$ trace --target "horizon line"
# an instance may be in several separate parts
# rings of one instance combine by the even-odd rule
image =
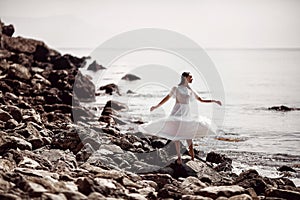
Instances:
[[[300,47],[209,47],[205,48],[203,47],[204,50],[289,50],[296,51],[300,50]],[[96,48],[92,47],[56,47],[54,48],[62,50],[71,49],[96,49],[97,47]],[[185,49],[184,47],[183,49]]]

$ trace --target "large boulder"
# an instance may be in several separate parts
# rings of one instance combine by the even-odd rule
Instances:
[[[101,65],[100,65],[95,61],[94,61],[88,66],[87,70],[90,70],[95,72],[99,70],[106,69],[106,68]]]
[[[82,101],[88,102],[95,101],[95,86],[91,80],[85,76],[79,71],[76,77],[74,85],[73,90],[79,100]]]

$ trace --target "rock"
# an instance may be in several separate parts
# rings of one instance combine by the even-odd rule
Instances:
[[[128,108],[129,107],[125,104],[117,101],[109,100],[108,102],[107,100],[105,107],[103,108],[111,108],[117,111],[127,110]]]
[[[70,149],[74,153],[76,154],[83,146],[81,139],[78,134],[76,130],[62,130],[61,132],[55,135],[53,139],[51,144],[53,148],[58,148],[63,150]]]
[[[6,35],[10,37],[12,37],[13,34],[15,30],[13,25],[11,23],[10,25],[2,26],[2,34]]]
[[[65,56],[58,56],[52,61],[53,67],[54,70],[58,70],[69,69],[75,68],[75,67],[72,62],[68,59],[68,57],[64,55]]]
[[[76,68],[80,68],[84,66],[86,63],[86,59],[89,59],[89,57],[84,57],[80,58],[73,56],[69,54],[65,54],[64,57],[68,59]]]
[[[116,182],[116,181],[110,179],[98,178],[93,179],[93,180],[88,178],[84,178],[82,179],[78,179],[76,183],[78,184],[78,191],[82,192],[83,194],[88,195],[92,193],[93,192],[98,192],[105,195],[106,196],[110,196],[115,195],[113,196],[120,194],[120,191],[124,190],[124,187]]]
[[[252,197],[246,194],[242,194],[240,195],[236,195],[229,198],[227,199],[230,200],[252,200]]]
[[[124,152],[120,146],[113,144],[102,144],[99,149],[99,150],[103,149],[108,150],[115,154],[123,154]]]
[[[172,163],[166,167],[159,170],[160,172],[164,172],[170,174],[171,176],[175,178],[192,176],[197,177],[203,182],[211,183],[215,183],[220,182],[223,178],[221,175],[205,163],[201,161],[196,160],[192,161],[193,160],[187,161],[186,163],[183,156],[182,158],[185,163],[183,165],[179,165]]]
[[[95,72],[99,70],[106,69],[106,68],[101,65],[100,65],[95,61],[94,61],[88,66],[87,70],[90,70]]]
[[[16,166],[16,164],[14,160],[10,158],[6,159],[0,158],[0,170],[4,172],[9,172],[13,170]],[[6,185],[2,183],[0,185],[0,191],[2,187]],[[1,179],[0,177],[0,181],[1,183]],[[4,190],[3,188],[2,190]]]
[[[162,187],[164,188],[159,189],[158,192],[157,197],[159,197],[159,199],[167,199],[165,198],[174,199],[180,199],[182,198],[182,194],[180,192],[177,187],[172,184],[167,184]]]
[[[88,197],[83,194],[77,191],[73,191],[65,190],[61,192],[63,193],[62,194],[69,200],[86,200],[87,198]]]
[[[22,115],[21,109],[16,106],[10,105],[5,105],[1,106],[1,108],[2,109],[8,112],[17,122],[21,122],[23,118]],[[0,116],[1,114],[1,109],[0,111]]]
[[[220,163],[227,162],[232,163],[232,159],[231,159],[227,157],[225,157],[227,156],[223,154],[219,154],[214,152],[209,152],[206,157],[206,161],[219,164]]]
[[[8,120],[5,124],[5,128],[8,129],[13,129],[17,127],[18,126],[18,122],[16,121],[17,120],[12,119]]]
[[[34,169],[40,167],[41,167],[39,163],[32,159],[24,156],[22,161],[18,163],[18,167],[25,168],[30,168]]]
[[[6,122],[7,121],[11,119],[13,119],[13,117],[7,112],[1,109],[0,110],[0,121]]]
[[[162,138],[155,138],[151,140],[151,146],[154,148],[162,148],[166,146],[166,145],[170,143],[170,140],[169,140]]]
[[[241,194],[245,192],[245,189],[241,187],[236,185],[231,185],[233,186],[211,186],[201,189],[200,189],[194,193],[202,196],[209,197],[215,199],[220,196],[230,197],[232,196]]]
[[[134,94],[136,93],[131,90],[129,90],[125,93],[128,94]]]
[[[109,84],[108,84],[100,87],[99,90],[105,90],[105,93],[108,94],[112,95],[113,92],[115,92],[119,95],[121,96],[120,91],[119,93],[119,89],[117,85],[113,83]]]
[[[26,80],[25,81],[30,79],[31,77],[30,71],[25,67],[21,65],[17,64],[14,64],[10,66],[7,73],[8,77],[9,78],[15,80],[13,79],[17,79],[22,81]]]
[[[147,198],[142,195],[138,193],[129,193],[131,194],[127,194],[126,197],[126,198],[134,200],[147,200]]]
[[[140,80],[141,79],[137,76],[132,74],[127,74],[120,79],[125,80],[132,81],[136,80]]]
[[[89,200],[92,200],[105,199],[105,196],[97,192],[94,192],[90,193],[90,195],[88,197]]]
[[[281,106],[277,106],[269,107],[268,110],[283,111],[284,112],[296,110],[300,110],[300,108],[292,108],[282,105]]]
[[[50,53],[48,48],[42,45],[37,45],[36,48],[35,52],[33,54],[33,59],[37,61],[44,62],[51,60],[49,58],[48,60],[49,53]]]
[[[279,167],[278,170],[279,171],[283,172],[284,171],[288,171],[295,172],[297,171],[292,168],[288,166],[282,165],[284,166]]]
[[[61,193],[57,194],[47,193],[43,193],[41,197],[41,199],[50,200],[67,200],[66,196],[65,195]]]
[[[203,188],[207,187],[207,185],[199,180],[199,179],[195,177],[190,176],[186,178],[185,178],[181,184],[180,187],[181,192],[182,190],[182,194],[195,194],[195,191],[199,189],[199,188]]]
[[[82,101],[88,102],[95,101],[95,87],[93,83],[79,71],[78,70],[78,75],[77,73],[76,77],[73,90],[79,100]]]
[[[169,174],[141,174],[142,179],[145,180],[149,180],[155,182],[157,185],[159,187],[155,189],[162,188],[167,184],[171,184],[174,180],[175,181]]]
[[[201,195],[183,195],[182,198],[182,200],[214,200],[212,198],[200,196]],[[227,200],[227,198],[225,199]]]
[[[5,134],[1,133],[0,134],[0,153],[3,153],[9,150],[10,149],[14,149],[18,148],[22,150],[32,150],[32,145],[28,142],[23,139],[13,136],[5,136]]]
[[[245,188],[253,188],[255,191],[257,195],[262,195],[267,188],[267,184],[266,183],[256,170],[248,170],[244,172],[243,172],[238,176],[234,182],[234,184],[236,184]]]
[[[12,52],[18,53],[33,54],[36,50],[36,46],[38,45],[42,45],[40,46],[46,45],[42,42],[37,40],[20,37],[21,36],[15,37],[8,37],[4,35],[3,36],[3,47],[8,50]],[[51,49],[51,53],[59,54],[56,51],[52,50]]]
[[[300,192],[292,191],[288,190],[276,189],[269,189],[267,190],[266,191],[265,196],[268,197],[273,197],[285,199],[289,200],[293,200],[300,199]]]

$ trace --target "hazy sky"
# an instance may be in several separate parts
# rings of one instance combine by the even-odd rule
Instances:
[[[130,30],[148,27],[168,29],[181,33],[192,39],[205,48],[225,47],[230,48],[240,47],[255,48],[277,48],[300,47],[300,0],[211,0],[183,1],[167,0],[163,1],[147,0],[105,0],[54,0],[50,1],[36,0],[0,0],[0,17],[6,23],[15,24],[16,34],[43,40],[49,45],[56,48],[84,47],[93,48],[97,46],[114,35]]]

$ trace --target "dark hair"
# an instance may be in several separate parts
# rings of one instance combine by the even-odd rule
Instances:
[[[179,86],[185,83],[185,78],[189,76],[190,74],[190,72],[183,72],[181,76],[181,80],[179,84],[178,83]],[[191,88],[189,86],[186,87]]]
[[[190,72],[183,72],[182,75],[184,77],[188,77],[190,74]]]

